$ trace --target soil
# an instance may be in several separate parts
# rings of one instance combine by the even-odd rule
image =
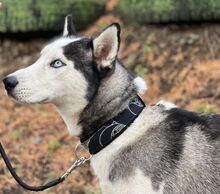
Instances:
[[[220,26],[216,24],[203,24],[191,26],[162,25],[156,26],[151,25],[145,26],[131,26],[123,22],[112,10],[115,5],[115,0],[108,4],[107,13],[88,28],[85,32],[80,32],[89,35],[95,34],[107,25],[113,22],[119,22],[122,28],[120,53],[118,57],[123,61],[125,65],[135,73],[143,77],[147,83],[148,89],[143,98],[147,104],[153,104],[162,99],[173,102],[178,106],[191,111],[210,112],[220,112]],[[78,139],[69,135],[63,121],[57,113],[52,105],[21,105],[16,103],[7,97],[1,83],[0,88],[0,138],[4,145],[19,175],[23,177],[27,182],[36,185],[42,184],[53,178],[61,175],[71,164],[76,158],[73,153]],[[29,38],[26,40],[22,39],[2,38],[0,49],[0,77],[1,79],[9,73],[15,70],[33,63],[38,58],[39,52],[48,40],[44,38]],[[100,192],[97,180],[88,164],[75,171],[63,184],[42,193],[49,194],[57,193],[70,194],[99,194]],[[0,160],[0,194],[22,194],[31,192],[25,191],[17,185],[7,170],[2,160]]]

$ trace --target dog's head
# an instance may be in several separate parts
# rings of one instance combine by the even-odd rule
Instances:
[[[7,76],[3,81],[8,95],[12,97],[17,101],[23,103],[29,103],[52,102],[56,103],[60,101],[60,99],[64,99],[71,94],[71,98],[75,99],[77,106],[82,100],[85,104],[88,99],[92,98],[96,91],[98,82],[103,75],[110,71],[116,58],[119,46],[119,38],[120,28],[118,24],[113,24],[108,27],[96,37],[92,38],[83,36],[76,36],[71,16],[67,16],[65,22],[63,36],[47,45],[41,52],[39,59],[33,64],[23,69],[17,71]]]
[[[41,52],[39,59],[33,64],[23,69],[21,69],[7,76],[3,81],[8,95],[21,103],[54,103],[63,117],[69,128],[72,128],[70,118],[73,116],[66,112],[67,109],[72,114],[80,113],[93,98],[97,92],[101,80],[106,76],[110,75],[114,70],[115,64],[120,42],[120,24],[114,23],[103,30],[100,34],[93,38],[89,37],[76,35],[71,15],[65,18],[65,23],[63,32],[63,36],[55,40],[46,46]]]

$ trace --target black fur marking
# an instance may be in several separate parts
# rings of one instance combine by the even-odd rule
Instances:
[[[202,132],[206,135],[208,139],[214,139],[220,136],[220,116],[207,114],[201,114],[193,112],[191,112],[178,108],[173,108],[168,111],[168,116],[165,121],[166,125],[166,129],[164,135],[165,135],[168,147],[166,154],[169,154],[170,159],[175,163],[180,159],[183,149],[184,142],[184,138],[186,133],[186,127],[189,127],[195,125],[199,125]],[[217,119],[212,119],[215,118]]]
[[[159,191],[159,187],[165,176],[169,174],[174,172],[177,167],[179,161],[183,152],[184,146],[185,137],[186,129],[186,125],[185,120],[181,118],[181,115],[166,111],[162,112],[162,114],[167,115],[166,119],[160,123],[156,126],[146,131],[146,133],[132,145],[130,145],[123,149],[114,160],[111,166],[109,176],[109,181],[114,182],[121,178],[125,178],[131,175],[132,172],[134,172],[135,168],[139,168],[145,175],[151,178],[152,186],[155,191]],[[123,157],[123,161],[128,161],[124,163],[121,162]]]
[[[79,138],[85,138],[91,135],[94,131],[93,126],[99,126],[108,120],[114,117],[125,108],[131,99],[136,96],[137,93],[136,88],[133,82],[134,77],[126,71],[122,64],[117,61],[115,63],[114,71],[111,71],[106,75],[100,79],[100,84],[101,86],[98,91],[95,97],[87,106],[80,115],[80,119],[78,123],[82,128],[82,133]],[[117,84],[108,92],[108,83],[117,78],[118,83],[123,82],[125,78],[127,81],[123,84]],[[116,72],[121,71],[120,75]],[[98,73],[101,74],[101,72]]]
[[[117,60],[113,61],[111,66],[108,66],[104,68],[101,67],[99,70],[99,72],[100,78],[105,78],[103,77],[109,76],[114,72],[115,68],[115,65],[116,61]]]
[[[119,23],[112,23],[109,27],[114,25],[117,29],[117,35],[118,45],[118,49],[117,52],[119,50],[120,46],[120,37],[121,29]]]
[[[91,101],[92,99],[95,95],[99,86],[100,82],[100,76],[98,71],[94,59],[93,61],[91,46],[91,39],[87,38],[84,38],[80,40],[69,44],[64,47],[64,54],[69,60],[74,61],[75,67],[78,70],[83,73],[89,85],[87,95],[88,100]]]
[[[80,137],[82,139],[86,139],[92,135],[95,131],[93,130],[97,128],[97,126],[100,126],[108,120],[114,117],[121,111],[122,111],[119,106],[123,104],[125,104],[129,103],[129,99],[133,98],[136,94],[136,90],[134,89],[128,88],[132,86],[130,85],[129,84],[125,91],[128,95],[129,96],[123,95],[115,96],[104,104],[101,107],[98,111],[99,116],[100,115],[98,119],[92,122],[91,122],[87,116],[86,111],[92,109],[90,108],[94,106],[94,104],[92,104],[85,108],[84,112],[81,115],[82,120],[80,120],[79,124],[81,124],[82,128],[82,133]],[[120,98],[121,98],[121,104],[119,104],[108,112],[107,110],[106,112],[106,108],[113,100]],[[97,113],[97,110],[96,111]]]
[[[174,108],[169,111],[168,116],[165,120],[164,122],[165,124],[163,130],[163,134],[165,138],[166,144],[167,145],[165,149],[164,150],[164,154],[168,155],[169,161],[171,166],[176,165],[177,161],[179,161],[180,158],[183,151],[184,141],[185,140],[186,128],[189,123],[190,122],[187,122],[188,117],[186,117],[182,114],[181,109],[178,109]],[[166,156],[162,156],[161,159],[163,159],[163,157],[168,157]],[[194,118],[190,118],[193,119],[194,121]]]
[[[206,137],[208,142],[212,145],[218,147],[220,138],[220,115],[212,114],[207,114],[195,113],[187,111],[178,108],[174,108],[170,110],[162,110],[161,114],[167,115],[165,120],[160,123],[156,126],[146,131],[146,134],[141,137],[134,144],[130,145],[123,149],[121,151],[114,159],[110,167],[109,178],[110,182],[114,182],[121,178],[126,178],[131,175],[135,168],[139,168],[145,175],[151,178],[153,189],[158,192],[159,186],[168,177],[173,175],[178,167],[179,163],[182,160],[186,134],[190,133],[190,129],[194,126],[198,126],[197,129],[202,131],[200,132]],[[218,153],[213,155],[218,155],[219,151]],[[120,162],[125,161],[127,162]]]
[[[190,112],[182,109],[174,108],[168,111],[170,115],[169,115],[168,119],[172,120],[177,121],[181,124],[186,126],[190,126],[195,124],[199,125],[202,132],[206,135],[209,140],[213,140],[218,139],[220,138],[220,115],[207,113],[200,113]]]
[[[202,130],[204,134],[206,134],[209,140],[212,141],[216,140],[219,141],[220,139],[220,115],[214,114],[207,114],[200,116],[206,120],[206,125],[201,128],[201,130]]]
[[[198,113],[186,111],[186,110],[178,108],[174,108],[172,109],[171,109],[167,111],[169,115],[168,118],[168,119],[177,120],[180,122],[184,123],[185,125],[190,124],[205,124],[205,120],[201,117],[200,117]]]

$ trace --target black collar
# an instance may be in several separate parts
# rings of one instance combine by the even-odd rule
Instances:
[[[83,139],[83,138],[80,140],[82,144],[86,146],[89,150],[90,154],[95,154],[102,150],[102,149],[108,145],[115,139],[123,133],[134,121],[139,115],[142,111],[144,109],[145,105],[141,98],[137,95],[136,97],[132,99],[126,109],[125,109],[121,112],[115,117],[109,120],[100,126],[96,128],[95,132],[88,138],[87,139]]]

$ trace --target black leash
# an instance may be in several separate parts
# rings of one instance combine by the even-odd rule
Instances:
[[[80,166],[90,159],[90,158],[81,157],[80,159],[76,160],[70,168],[60,177],[49,182],[44,185],[40,186],[31,186],[22,181],[22,180],[17,174],[11,164],[9,158],[8,158],[2,145],[0,141],[0,152],[3,159],[8,169],[15,180],[16,180],[19,185],[28,190],[33,191],[42,191],[54,186],[63,182],[70,173],[76,168]]]
[[[139,115],[145,107],[145,104],[139,96],[135,96],[130,102],[126,109],[121,112],[115,117],[106,122],[101,126],[97,127],[94,134],[90,134],[87,138],[81,139],[81,143],[89,150],[90,156],[88,157],[82,157],[75,161],[69,169],[60,177],[49,182],[44,185],[40,186],[31,186],[22,181],[22,180],[17,174],[11,164],[9,159],[6,154],[2,145],[0,141],[0,152],[5,163],[8,169],[13,177],[17,182],[20,185],[24,188],[31,191],[42,191],[54,186],[63,182],[70,173],[75,169],[83,164],[87,161],[91,159],[92,155],[97,153],[113,141],[122,134]]]

